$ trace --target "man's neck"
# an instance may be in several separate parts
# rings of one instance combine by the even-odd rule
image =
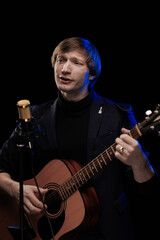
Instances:
[[[70,93],[62,91],[61,92],[62,95],[65,100],[70,101],[77,102],[85,98],[89,93],[88,89],[87,92],[86,90],[83,94],[81,91],[81,94],[73,93],[70,92]]]

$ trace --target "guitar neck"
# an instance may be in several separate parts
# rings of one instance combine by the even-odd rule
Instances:
[[[110,162],[114,159],[115,155],[116,147],[116,143],[115,143],[105,150],[95,158],[79,171],[72,177],[59,187],[58,191],[62,199],[63,200],[67,199],[70,196],[77,190],[90,180],[90,179],[98,173]],[[130,130],[129,134],[132,138],[137,139],[142,135],[137,125],[135,127]]]

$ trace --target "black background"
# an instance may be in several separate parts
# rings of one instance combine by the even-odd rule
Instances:
[[[0,97],[1,114],[0,119],[0,147],[2,146],[16,126],[16,121],[18,117],[16,103],[22,99],[29,99],[32,104],[39,104],[57,97],[57,90],[54,82],[53,71],[50,60],[53,50],[60,41],[67,37],[78,36],[83,37],[91,41],[97,48],[101,56],[102,64],[102,71],[98,81],[95,86],[97,93],[109,99],[114,101],[127,103],[132,105],[136,119],[140,123],[145,117],[145,111],[149,109],[154,110],[157,104],[160,103],[160,31],[159,6],[153,6],[149,3],[136,4],[132,2],[130,4],[122,3],[112,3],[112,6],[105,2],[104,7],[101,2],[92,1],[91,3],[79,1],[60,3],[54,1],[52,4],[42,2],[26,3],[5,3],[1,6],[0,23],[0,34],[1,38],[0,51],[1,55],[0,88],[1,92]],[[155,134],[144,137],[144,144],[150,153],[150,157],[158,171],[160,171],[160,155],[159,151],[160,143],[160,138]]]
[[[22,99],[29,99],[32,104],[40,104],[57,96],[57,90],[54,81],[53,70],[51,67],[50,59],[53,51],[57,44],[66,37],[79,36],[83,37],[91,41],[97,48],[101,56],[102,64],[102,71],[98,81],[95,86],[95,90],[101,95],[111,100],[130,104],[133,106],[135,117],[139,123],[145,118],[145,111],[149,109],[153,110],[160,101],[159,81],[160,79],[160,58],[160,39],[159,16],[156,6],[141,6],[105,5],[103,6],[97,3],[93,3],[87,6],[82,2],[74,2],[69,5],[64,3],[48,5],[43,3],[15,5],[15,3],[3,5],[2,9],[1,22],[1,82],[0,80],[1,92],[0,98],[1,104],[1,116],[0,129],[1,133],[0,144],[2,147],[3,142],[7,140],[16,125],[17,115],[16,102]],[[146,143],[157,165],[159,165],[160,159],[160,155],[158,149],[160,141],[158,137],[154,135],[147,137]]]

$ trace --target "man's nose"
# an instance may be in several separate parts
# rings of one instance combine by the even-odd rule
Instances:
[[[71,73],[71,67],[69,62],[67,62],[69,61],[65,62],[62,68],[62,73],[67,74],[67,73]]]

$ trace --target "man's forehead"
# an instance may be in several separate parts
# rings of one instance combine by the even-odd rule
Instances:
[[[84,60],[86,60],[86,53],[82,50],[72,50],[74,51],[60,52],[57,56],[57,57],[61,57],[72,58],[76,58]]]

